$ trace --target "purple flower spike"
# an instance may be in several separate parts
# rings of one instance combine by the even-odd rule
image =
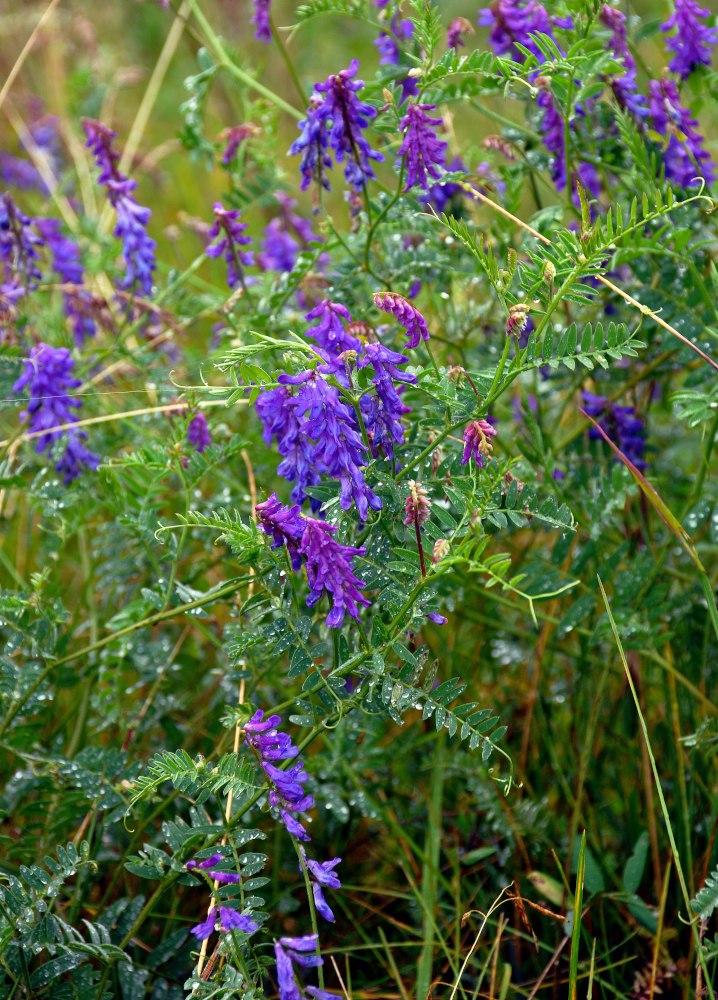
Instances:
[[[327,78],[325,82],[316,84],[305,121],[299,124],[303,134],[291,145],[290,154],[302,153],[302,189],[308,187],[312,179],[329,188],[321,168],[332,165],[327,149],[332,148],[337,163],[345,163],[345,176],[351,187],[358,191],[363,190],[367,180],[376,178],[369,160],[384,161],[384,155],[371,149],[362,132],[376,115],[376,109],[360,100],[356,95],[364,86],[364,81],[354,78],[358,70],[358,60],[353,59],[349,68]]]
[[[107,196],[116,211],[117,223],[113,234],[122,241],[126,272],[122,288],[137,288],[148,297],[152,291],[152,273],[156,267],[155,255],[156,243],[148,235],[146,229],[151,213],[150,209],[138,205],[132,194],[138,184],[119,171],[118,166],[120,155],[113,147],[113,141],[116,137],[116,133],[100,122],[84,118],[83,125],[88,140],[86,144],[91,150],[100,169],[98,182],[105,187]]]
[[[645,96],[637,92],[637,70],[635,61],[628,48],[626,30],[626,16],[620,11],[606,3],[601,10],[600,19],[611,32],[610,45],[616,58],[622,62],[626,72],[611,79],[610,84],[619,107],[626,110],[639,120],[648,114],[647,102]]]
[[[42,342],[31,350],[30,357],[25,362],[25,371],[12,387],[16,394],[29,387],[30,397],[27,410],[20,414],[21,419],[28,418],[29,431],[43,431],[37,440],[36,451],[41,454],[64,436],[67,441],[65,451],[55,467],[67,485],[78,476],[84,467],[96,469],[100,460],[81,443],[88,438],[84,432],[71,429],[63,431],[54,429],[64,424],[73,422],[77,416],[71,412],[82,405],[80,400],[72,399],[68,394],[68,390],[79,386],[82,382],[71,375],[75,363],[66,347],[56,349]]]
[[[448,143],[438,139],[432,127],[443,124],[441,118],[431,118],[425,113],[435,109],[435,105],[414,104],[410,103],[405,116],[401,122],[401,129],[406,132],[398,154],[404,157],[407,169],[406,191],[417,185],[428,191],[427,174],[435,180],[440,179],[445,161],[445,151]]]
[[[271,42],[270,4],[270,0],[253,0],[254,12],[250,22],[256,25],[255,39],[266,44]]]
[[[60,223],[53,218],[37,218],[35,222],[36,228],[52,255],[53,270],[57,273],[63,283],[81,286],[84,281],[84,271],[81,261],[79,248],[73,240],[63,234]],[[72,294],[65,293],[65,313],[72,322],[75,343],[80,348],[85,340],[94,336],[96,332],[96,325],[90,316],[84,314],[78,310],[78,301],[89,303],[90,299],[86,291],[80,289]]]
[[[304,316],[308,321],[319,320],[317,324],[309,328],[306,332],[306,336],[310,337],[316,341],[319,346],[335,356],[347,350],[360,351],[362,347],[361,341],[346,331],[344,324],[352,321],[350,313],[342,304],[324,300]]]
[[[227,281],[230,288],[236,288],[242,281],[242,266],[247,266],[254,263],[252,251],[241,251],[239,247],[251,243],[251,239],[243,234],[247,224],[240,222],[240,210],[225,210],[220,202],[216,202],[213,207],[215,220],[208,236],[215,241],[206,250],[207,255],[213,259],[223,255],[227,265]]]
[[[406,299],[402,296],[392,292],[374,293],[374,304],[380,309],[394,316],[407,331],[409,336],[404,348],[416,348],[420,340],[429,341],[429,334],[426,322],[420,312]]]
[[[10,194],[6,192],[0,199],[0,261],[4,266],[5,278],[8,282],[11,276],[17,276],[19,283],[25,290],[33,288],[42,275],[38,265],[39,257],[38,248],[43,245],[43,241],[33,230],[31,221],[15,204]]]
[[[261,393],[256,402],[256,409],[264,428],[263,437],[266,444],[270,446],[274,437],[277,441],[278,450],[283,459],[277,470],[280,475],[296,484],[291,492],[291,499],[300,505],[306,498],[305,487],[317,485],[321,482],[321,477],[315,466],[315,447],[304,432],[304,426],[297,413],[294,397],[285,385],[278,388]],[[319,507],[318,501],[312,501],[313,506]]]
[[[649,81],[649,105],[654,127],[660,133],[669,138],[663,155],[666,175],[684,189],[692,184],[697,176],[702,176],[709,185],[716,177],[710,156],[704,147],[704,138],[696,131],[698,124],[687,109],[681,105],[676,85],[672,80]]]
[[[267,500],[256,505],[256,512],[261,530],[272,537],[273,541],[272,549],[279,548],[286,544],[291,560],[292,568],[297,572],[302,566],[302,557],[299,552],[299,548],[305,525],[305,520],[301,515],[299,504],[292,507],[283,507],[274,492]]]
[[[551,170],[551,176],[558,190],[563,190],[566,185],[566,158],[564,120],[557,108],[550,90],[546,87],[540,90],[537,99],[538,106],[543,109],[544,113],[541,127],[544,135],[544,144],[549,152],[554,154]]]
[[[641,471],[647,467],[644,457],[645,447],[645,430],[643,420],[636,415],[635,406],[620,406],[603,397],[584,390],[582,396],[585,412],[590,416],[594,417],[608,436],[635,466]],[[600,432],[591,426],[589,433],[590,438],[602,440]],[[615,456],[615,461],[621,461]]]
[[[670,70],[675,73],[684,81],[694,69],[701,65],[711,66],[712,52],[718,39],[718,30],[703,23],[700,19],[710,17],[711,10],[700,7],[696,0],[675,0],[674,13],[661,27],[661,31],[667,35],[675,29],[675,33],[666,39],[666,47],[675,54],[669,65]]]
[[[364,352],[359,362],[360,369],[371,363],[375,373],[372,381],[376,393],[363,395],[361,400],[362,414],[369,437],[372,452],[375,456],[381,449],[391,456],[394,443],[403,444],[405,429],[401,418],[411,410],[402,403],[400,394],[404,387],[395,387],[395,382],[410,384],[416,383],[416,376],[402,371],[397,366],[404,363],[408,360],[405,356],[392,351],[379,343],[370,343],[365,346]]]
[[[361,594],[359,589],[364,583],[353,574],[352,561],[355,555],[365,555],[365,549],[342,545],[333,538],[338,528],[312,518],[307,518],[300,551],[307,559],[307,577],[312,593],[306,602],[309,607],[315,606],[325,591],[332,597],[333,606],[327,618],[327,625],[331,628],[342,627],[346,611],[358,621],[358,604],[369,606],[371,602]]]
[[[203,452],[211,443],[211,438],[206,419],[203,413],[199,410],[190,422],[187,428],[187,442],[194,447],[197,452]]]

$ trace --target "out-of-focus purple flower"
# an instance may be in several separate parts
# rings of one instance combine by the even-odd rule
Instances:
[[[271,42],[270,1],[271,0],[253,0],[254,12],[250,22],[256,25],[255,39],[267,44]]]
[[[36,190],[45,195],[49,193],[46,183],[36,166],[31,160],[0,150],[0,177],[6,185],[28,190]],[[45,158],[52,174],[58,176],[61,168],[61,148],[58,130],[58,119],[54,116],[46,116],[30,126],[29,133],[29,141],[21,141],[21,146],[26,149],[38,147]]]
[[[309,370],[296,376],[280,375],[278,381],[282,384],[300,387],[297,395],[287,404],[295,407],[298,419],[304,418],[301,430],[314,444],[312,460],[316,470],[340,480],[340,505],[347,511],[354,502],[362,522],[366,520],[369,506],[375,510],[381,509],[381,501],[366,483],[361,469],[366,463],[366,450],[355,424],[355,415],[340,398],[338,390],[327,382],[319,372]]]
[[[406,191],[417,185],[428,191],[427,175],[437,180],[441,177],[445,159],[446,141],[438,139],[433,127],[443,124],[441,118],[432,118],[426,113],[435,109],[435,105],[414,104],[410,103],[400,125],[405,134],[398,156],[404,156],[407,170]]]
[[[239,250],[240,246],[251,244],[251,239],[243,234],[247,224],[240,222],[241,216],[239,210],[225,210],[220,202],[215,202],[213,208],[215,220],[209,235],[214,242],[207,247],[206,252],[209,257],[217,258],[223,255],[227,266],[227,282],[230,288],[236,288],[243,280],[242,268],[254,264],[252,252]]]
[[[544,113],[541,126],[544,138],[544,144],[549,152],[554,156],[551,167],[551,176],[555,183],[558,190],[563,190],[566,185],[566,158],[564,120],[556,106],[550,90],[548,86],[540,89],[537,99],[537,103]]]
[[[606,3],[600,13],[601,22],[611,31],[610,45],[616,58],[622,62],[625,68],[625,72],[610,79],[610,85],[619,106],[630,113],[639,120],[648,114],[646,97],[637,91],[637,71],[635,61],[627,46],[626,17],[622,12]]]
[[[645,432],[643,420],[636,415],[635,406],[620,406],[603,397],[587,391],[582,391],[582,398],[585,412],[596,420],[610,439],[639,470],[645,469],[647,465],[644,458],[645,446]],[[593,427],[588,431],[591,438],[602,440],[599,431]]]
[[[360,351],[362,347],[360,340],[345,330],[345,325],[352,322],[351,315],[344,305],[324,299],[304,317],[309,321],[318,320],[317,324],[310,327],[306,332],[306,336],[310,337],[316,341],[319,346],[334,356],[348,350]]]
[[[224,932],[235,930],[249,934],[254,933],[258,928],[258,924],[247,914],[240,913],[235,909],[224,906],[220,906],[220,930]]]
[[[521,44],[535,55],[540,63],[546,60],[530,34],[539,32],[553,37],[552,25],[546,10],[543,5],[535,0],[494,0],[490,7],[479,10],[478,23],[483,26],[491,26],[489,42],[497,55],[508,55],[516,61],[523,62],[524,56],[516,46]]]
[[[126,272],[122,287],[131,288],[135,286],[147,297],[152,293],[152,273],[156,267],[155,252],[157,243],[148,236],[146,228],[151,214],[150,209],[137,204],[132,193],[136,189],[137,183],[119,171],[118,164],[121,155],[112,147],[117,134],[102,123],[91,119],[83,119],[83,126],[88,140],[86,144],[91,150],[100,169],[98,182],[105,187],[108,199],[115,209],[117,218],[114,235],[122,241]]]
[[[399,294],[387,291],[373,294],[375,305],[380,309],[394,316],[397,320],[407,331],[409,338],[404,346],[412,349],[418,346],[420,340],[429,341],[429,334],[425,319],[415,306]]]
[[[72,239],[64,235],[60,224],[55,218],[37,218],[34,223],[43,241],[52,255],[53,268],[63,283],[81,286],[84,281],[84,271],[81,260],[79,247]],[[79,287],[75,292],[64,292],[65,312],[72,325],[76,346],[81,347],[86,339],[94,337],[96,332],[96,325],[89,312],[92,300],[88,292]],[[89,308],[82,309],[83,304]]]
[[[469,20],[463,17],[457,17],[450,23],[447,31],[446,42],[447,48],[453,48],[457,50],[465,45],[463,37],[466,34],[475,34],[473,26]]]
[[[359,64],[355,58],[348,68],[316,85],[306,120],[299,124],[303,134],[290,147],[290,154],[302,152],[302,189],[306,188],[314,177],[329,187],[319,169],[328,157],[327,148],[332,148],[337,163],[345,162],[345,176],[351,187],[360,192],[368,180],[376,178],[370,161],[384,161],[384,155],[371,149],[362,131],[376,115],[376,109],[358,99],[357,94],[364,86],[363,80],[355,79]]]
[[[267,500],[256,505],[256,512],[260,528],[273,539],[272,549],[279,548],[286,544],[291,560],[292,568],[297,572],[302,566],[302,557],[298,550],[304,530],[305,523],[298,504],[291,507],[283,507],[274,492]]]
[[[462,465],[467,463],[472,456],[479,467],[483,467],[484,459],[490,457],[493,447],[490,441],[490,437],[495,436],[498,432],[485,418],[469,422],[465,430],[463,437],[465,447],[462,459]]]
[[[379,65],[399,65],[401,61],[400,54],[400,44],[413,39],[414,25],[409,19],[400,20],[398,14],[394,14],[388,31],[383,31],[374,42],[380,54]]]
[[[236,157],[239,148],[246,139],[255,135],[258,130],[254,124],[250,123],[245,123],[225,129],[220,135],[220,139],[226,143],[225,148],[222,158],[222,165],[229,166]]]
[[[307,577],[312,593],[306,603],[311,607],[317,603],[325,591],[332,597],[332,608],[327,617],[327,625],[331,628],[340,628],[347,612],[358,621],[358,604],[369,606],[371,602],[363,596],[359,588],[363,586],[363,582],[356,577],[351,562],[356,555],[362,556],[366,553],[364,547],[353,547],[342,545],[333,537],[338,527],[308,517],[299,552],[306,558]]]
[[[457,183],[451,182],[435,184],[429,187],[427,194],[422,193],[417,195],[420,201],[431,203],[435,208],[438,213],[445,212],[452,198],[456,196],[464,193],[462,188]],[[454,157],[452,161],[447,165],[446,170],[453,172],[466,171],[466,167],[459,157]]]
[[[187,428],[186,436],[188,443],[194,447],[197,452],[203,452],[211,443],[211,437],[206,418],[202,412],[198,411],[190,422]]]
[[[62,431],[55,429],[64,424],[71,423],[77,418],[71,411],[82,406],[81,400],[70,398],[67,391],[80,385],[81,381],[71,376],[75,362],[66,348],[53,348],[49,345],[41,343],[31,350],[30,357],[25,362],[25,371],[12,387],[16,394],[29,387],[30,397],[27,410],[20,414],[21,419],[28,418],[29,431],[42,432],[37,440],[36,452],[42,453],[64,436],[66,443],[65,451],[56,465],[56,471],[60,472],[66,485],[76,478],[85,466],[96,470],[100,460],[83,445],[88,436],[83,432],[72,429]]]
[[[662,157],[667,178],[674,180],[682,188],[688,188],[698,176],[702,176],[709,185],[716,178],[711,157],[703,146],[704,139],[697,131],[698,123],[686,108],[681,105],[676,85],[672,80],[649,81],[649,105],[653,125],[657,132],[669,138]]]
[[[14,202],[10,194],[6,192],[0,199],[0,262],[3,266],[5,281],[9,282],[13,276],[17,276],[20,285],[26,290],[34,288],[37,282],[42,276],[38,263],[40,258],[38,250],[44,243],[32,227],[32,220],[23,213]]]
[[[669,64],[670,70],[678,75],[682,80],[687,78],[694,69],[700,65],[711,66],[712,52],[718,39],[718,30],[705,24],[701,20],[711,16],[711,10],[702,7],[694,0],[675,0],[673,15],[661,27],[661,31],[667,35],[666,46],[675,55]],[[669,34],[675,30],[675,34]]]
[[[420,483],[413,480],[409,480],[408,485],[409,491],[405,503],[405,509],[406,515],[403,522],[406,526],[415,525],[422,526],[429,518],[432,505],[427,493]]]

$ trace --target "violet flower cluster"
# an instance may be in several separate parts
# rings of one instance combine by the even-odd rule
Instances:
[[[312,241],[317,239],[310,222],[294,212],[296,201],[280,190],[276,195],[279,206],[279,211],[265,228],[262,249],[257,255],[257,262],[262,269],[291,273],[300,251],[306,249]]]
[[[324,83],[316,83],[305,121],[298,123],[302,135],[290,146],[289,155],[303,154],[300,166],[302,176],[301,188],[306,189],[314,179],[323,187],[329,188],[323,169],[331,166],[330,148],[337,163],[345,163],[345,176],[350,186],[357,191],[362,191],[367,181],[376,178],[370,161],[384,161],[384,156],[371,148],[363,133],[377,113],[375,108],[361,101],[356,94],[365,87],[363,80],[355,79],[358,69],[358,60],[354,59],[348,68],[335,75],[330,75]]]
[[[661,30],[666,36],[666,46],[674,55],[669,65],[669,69],[683,80],[687,78],[694,69],[701,65],[711,66],[712,52],[718,40],[718,29],[704,24],[702,20],[711,16],[710,10],[703,8],[694,0],[675,0],[673,15],[661,26]]]
[[[470,458],[474,459],[479,468],[483,467],[485,459],[489,458],[493,448],[490,438],[498,433],[496,429],[485,419],[470,421],[463,434],[464,450],[462,458],[462,464],[467,464]]]
[[[390,292],[374,293],[374,302],[377,307],[393,316],[407,331],[409,338],[404,346],[410,349],[416,348],[422,338],[426,343],[429,339],[429,334],[425,319],[416,307],[405,298],[397,293]]]
[[[57,220],[50,218],[37,218],[36,227],[51,254],[53,270],[57,273],[62,283],[81,287],[84,282],[84,269],[81,261],[79,247],[72,239],[63,234],[61,225]],[[81,309],[81,303],[91,306],[91,298],[86,290],[78,287],[75,291],[64,291],[65,312],[71,322],[76,346],[81,347],[87,339],[95,336],[96,326],[87,309]]]
[[[188,443],[194,447],[197,452],[202,453],[211,443],[211,437],[206,418],[202,412],[198,411],[192,418],[187,427],[186,436]]]
[[[28,419],[28,430],[34,433],[41,432],[37,440],[36,450],[40,455],[61,439],[65,442],[64,452],[56,464],[56,471],[61,474],[66,486],[77,477],[84,468],[97,469],[100,459],[88,450],[83,443],[88,438],[84,432],[74,429],[58,430],[59,426],[76,421],[76,414],[72,412],[82,406],[81,400],[70,397],[68,392],[82,383],[72,375],[75,362],[67,348],[54,348],[47,344],[41,343],[31,350],[30,356],[25,362],[25,370],[13,386],[13,392],[18,393],[29,388],[30,397],[27,408],[19,417]]]
[[[715,173],[710,156],[704,146],[704,139],[697,130],[698,123],[681,103],[676,84],[672,80],[649,81],[649,104],[653,125],[657,132],[667,137],[667,143],[662,157],[667,178],[674,180],[681,188],[688,188],[701,175],[710,184],[715,178]]]
[[[0,199],[0,264],[3,270],[3,287],[8,292],[14,289],[22,290],[21,294],[35,287],[37,282],[42,276],[39,266],[40,256],[39,249],[43,246],[43,241],[34,230],[31,219],[24,214],[15,203],[9,193],[5,193]]]
[[[273,549],[286,545],[295,572],[305,565],[309,585],[311,592],[307,600],[307,607],[315,606],[326,591],[332,602],[332,608],[325,621],[330,628],[342,627],[346,613],[359,620],[358,604],[368,606],[371,602],[360,593],[363,582],[354,575],[352,562],[355,556],[364,556],[365,548],[342,545],[335,539],[337,527],[310,517],[304,517],[298,505],[289,508],[282,505],[273,493],[267,500],[257,505],[256,510],[260,528],[273,539]]]
[[[541,63],[545,58],[531,35],[537,32],[553,37],[552,25],[545,7],[536,0],[494,0],[490,7],[481,9],[479,13],[478,23],[483,26],[491,26],[490,43],[497,55],[507,55],[516,61],[523,62],[524,56],[516,45],[522,45],[535,55]]]
[[[625,71],[611,78],[610,83],[614,96],[619,106],[635,116],[639,120],[648,114],[646,98],[637,90],[637,69],[635,61],[628,48],[626,28],[626,16],[619,10],[606,3],[601,10],[600,17],[601,21],[611,32],[610,45],[617,60],[621,61]]]
[[[634,406],[620,406],[601,396],[584,390],[582,396],[585,412],[596,420],[610,439],[639,470],[645,469],[647,464],[644,458],[645,448],[645,432],[643,420],[638,416]],[[601,436],[597,428],[591,427],[589,431],[589,437],[601,440]]]
[[[121,155],[112,147],[117,133],[98,121],[85,118],[83,125],[87,138],[87,147],[91,149],[101,172],[97,181],[105,187],[107,196],[116,211],[117,223],[113,234],[122,241],[126,272],[122,288],[136,288],[147,297],[152,293],[152,274],[156,267],[155,253],[156,242],[147,235],[147,226],[151,213],[150,209],[138,205],[132,193],[138,184],[119,171],[118,164]]]
[[[417,186],[428,190],[427,175],[437,181],[441,176],[445,161],[445,153],[447,142],[437,138],[434,128],[442,124],[441,118],[431,117],[426,113],[435,109],[435,105],[418,104],[410,103],[400,125],[405,134],[399,153],[404,159],[407,171],[405,191]]]

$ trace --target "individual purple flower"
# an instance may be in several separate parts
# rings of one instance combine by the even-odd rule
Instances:
[[[17,276],[20,284],[25,290],[33,288],[42,276],[39,266],[40,255],[38,250],[44,243],[33,229],[32,220],[19,209],[8,192],[0,197],[0,263],[3,267],[6,282],[10,281],[13,276]]]
[[[358,191],[363,190],[367,180],[376,178],[370,161],[384,161],[384,155],[371,149],[362,132],[376,115],[376,109],[358,99],[357,94],[364,86],[364,80],[355,79],[359,64],[357,59],[353,59],[348,68],[335,75],[330,75],[324,83],[316,83],[315,94],[324,97],[320,101],[313,100],[304,123],[299,124],[303,128],[302,136],[290,147],[290,153],[304,152],[310,159],[302,161],[303,188],[307,186],[323,157],[328,145],[333,151],[337,163],[345,163],[345,176],[351,187]],[[316,150],[309,155],[312,144],[316,145]]]
[[[473,457],[479,468],[483,467],[485,458],[490,457],[493,447],[490,441],[490,437],[495,436],[498,431],[485,419],[471,421],[466,427],[463,438],[465,447],[462,459],[462,464],[468,463],[469,459]]]
[[[657,132],[668,137],[662,159],[665,166],[666,177],[672,179],[682,188],[687,188],[701,175],[709,185],[716,177],[710,156],[704,147],[703,137],[696,131],[698,124],[687,109],[681,105],[676,85],[672,80],[649,81],[649,105],[653,125]]]
[[[204,921],[201,922],[190,929],[190,933],[199,941],[207,940],[214,931],[216,920],[216,908],[212,907],[209,911]]]
[[[452,48],[456,50],[465,45],[463,36],[467,34],[475,34],[474,28],[469,20],[463,17],[458,17],[450,22],[447,32],[446,41],[447,48]]]
[[[446,624],[448,620],[447,617],[440,614],[436,612],[427,612],[426,617],[435,624],[440,625]]]
[[[601,396],[584,390],[582,396],[585,412],[596,420],[610,439],[639,470],[645,469],[647,465],[644,458],[645,446],[645,432],[643,420],[636,415],[635,406],[620,406]],[[601,440],[601,433],[592,426],[589,431],[589,437]]]
[[[312,880],[312,888],[313,896],[317,910],[323,918],[329,922],[334,922],[334,915],[323,894],[323,887],[341,888],[341,882],[333,870],[340,862],[342,858],[336,858],[326,862],[318,862],[304,856],[304,861]]]
[[[334,356],[338,355],[347,350],[360,351],[362,347],[361,341],[345,330],[345,325],[352,322],[351,316],[346,307],[341,304],[324,299],[304,317],[309,321],[316,320],[320,321],[308,329],[305,334],[316,341],[319,346]]]
[[[271,0],[253,0],[254,13],[250,21],[256,25],[255,39],[267,44],[271,42],[270,1]]]
[[[81,401],[70,397],[67,392],[82,383],[71,375],[75,362],[66,348],[53,348],[43,342],[31,350],[30,357],[25,362],[25,371],[12,387],[16,394],[29,387],[30,397],[27,410],[20,414],[21,419],[28,418],[28,429],[32,432],[42,432],[37,440],[36,452],[42,453],[63,437],[66,442],[65,451],[56,465],[56,471],[60,472],[66,485],[76,478],[85,466],[94,469],[99,465],[99,458],[90,452],[82,442],[87,439],[86,433],[72,429],[62,431],[55,429],[62,425],[73,422],[77,416],[71,412],[82,405]]]
[[[76,243],[62,232],[62,228],[58,220],[50,218],[37,218],[34,223],[38,232],[51,254],[53,270],[57,273],[64,284],[82,286],[84,282],[84,271],[81,260],[79,248]],[[64,293],[65,311],[72,324],[76,346],[81,347],[86,339],[94,337],[96,332],[96,325],[90,314],[91,296],[84,288],[78,288],[73,291]],[[83,309],[83,304],[89,308]]]
[[[88,140],[86,144],[91,150],[100,169],[98,182],[105,187],[107,197],[115,209],[117,219],[114,235],[122,241],[126,272],[122,288],[137,288],[148,297],[152,291],[152,274],[156,267],[155,253],[156,243],[147,234],[147,226],[151,213],[150,209],[137,204],[132,193],[138,183],[120,172],[118,165],[121,156],[113,147],[113,141],[116,137],[116,133],[100,122],[90,119],[83,119],[83,126]]]
[[[240,875],[236,872],[231,872],[218,870],[214,870],[216,865],[223,860],[221,853],[215,853],[206,859],[199,861],[192,859],[186,863],[185,867],[190,871],[199,870],[206,872],[208,878],[224,884],[238,884],[240,880]]]
[[[306,602],[309,607],[314,606],[326,590],[332,600],[332,608],[327,617],[327,625],[331,628],[338,628],[342,626],[346,612],[358,620],[358,604],[369,606],[371,602],[358,589],[364,585],[353,573],[352,561],[355,556],[362,556],[366,553],[364,547],[353,547],[342,545],[333,537],[338,527],[308,517],[299,552],[306,558],[307,577],[312,593]]]
[[[429,341],[429,334],[425,319],[415,306],[405,298],[397,293],[387,292],[373,294],[375,305],[380,309],[394,316],[397,320],[407,331],[409,338],[404,346],[406,348],[416,348],[420,340]]]
[[[198,411],[191,420],[188,425],[186,433],[186,437],[189,444],[193,446],[197,452],[203,452],[211,443],[211,437],[206,418],[202,412]]]
[[[718,30],[705,24],[701,20],[711,16],[711,10],[702,7],[694,0],[675,0],[673,15],[661,27],[661,31],[667,35],[666,46],[675,55],[669,64],[670,70],[675,73],[684,81],[694,69],[701,65],[711,66],[712,52],[718,39]],[[675,30],[675,34],[669,34]]]
[[[240,222],[241,216],[239,210],[225,210],[220,202],[215,202],[213,208],[215,220],[208,236],[214,241],[207,247],[206,254],[213,259],[223,256],[227,264],[227,283],[230,288],[236,288],[243,280],[242,268],[254,264],[252,251],[242,251],[238,247],[250,244],[252,240],[243,234],[247,224]]]
[[[366,448],[356,428],[354,412],[340,399],[338,390],[329,384],[319,372],[309,370],[294,376],[280,375],[278,380],[281,384],[299,386],[298,394],[287,404],[295,407],[298,419],[304,418],[301,428],[302,433],[314,443],[313,463],[318,472],[332,476],[340,481],[340,505],[347,511],[354,502],[362,522],[366,520],[369,506],[375,510],[381,509],[381,501],[366,483],[361,469],[366,463]]]
[[[301,568],[302,558],[299,549],[305,525],[305,521],[301,514],[301,510],[298,504],[291,507],[283,507],[274,492],[267,500],[256,505],[256,512],[260,529],[273,539],[272,549],[281,548],[285,543],[291,559],[292,568],[297,571]]]
[[[398,155],[404,157],[407,170],[406,191],[417,185],[428,191],[427,175],[437,180],[441,177],[445,159],[446,141],[438,139],[433,127],[443,124],[441,118],[430,117],[427,112],[435,109],[435,105],[416,104],[410,103],[406,113],[399,126],[405,133]]]
[[[546,59],[531,36],[535,31],[554,37],[551,23],[545,7],[536,0],[494,0],[490,7],[479,10],[478,24],[491,27],[489,42],[497,55],[508,55],[516,61],[523,62],[525,57],[517,47],[518,43],[534,54],[541,63]]]
[[[188,870],[192,871],[197,869],[204,870],[210,869],[222,860],[222,854],[218,852],[199,862],[196,858],[187,862],[185,866]]]

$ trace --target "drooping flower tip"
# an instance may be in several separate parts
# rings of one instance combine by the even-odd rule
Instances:
[[[420,340],[429,341],[429,333],[425,319],[416,307],[404,297],[396,293],[388,292],[375,293],[373,297],[376,307],[394,316],[397,320],[407,331],[409,338],[404,346],[408,348],[416,348]]]
[[[666,36],[666,46],[674,55],[669,65],[670,70],[678,75],[682,81],[687,78],[694,69],[701,65],[711,66],[713,48],[718,40],[718,29],[702,22],[711,16],[711,10],[702,7],[694,0],[675,0],[673,15],[661,26],[661,30]]]
[[[483,467],[484,459],[490,457],[493,449],[490,438],[498,433],[496,429],[485,419],[470,421],[465,430],[463,438],[465,446],[461,464],[466,464],[472,456],[479,467]]]
[[[251,123],[245,123],[225,129],[221,134],[220,139],[225,143],[225,147],[222,158],[222,164],[228,167],[236,157],[241,144],[248,138],[252,137],[259,131],[255,125]]]

